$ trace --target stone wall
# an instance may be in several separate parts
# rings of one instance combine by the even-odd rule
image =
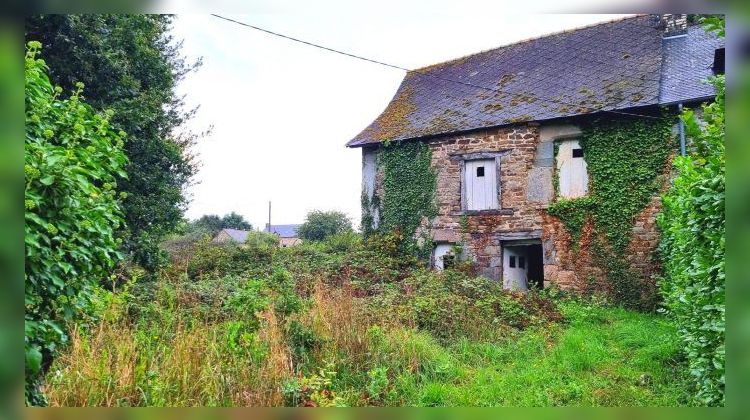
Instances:
[[[580,128],[570,124],[553,124],[523,123],[513,126],[440,137],[428,141],[432,151],[432,165],[437,174],[436,199],[438,214],[432,221],[432,237],[435,242],[462,244],[465,256],[475,261],[480,274],[500,281],[502,274],[502,245],[505,241],[518,240],[537,241],[542,244],[545,285],[554,283],[562,288],[582,290],[593,287],[599,288],[606,287],[601,270],[597,268],[589,251],[592,227],[590,223],[584,227],[579,249],[572,250],[570,236],[560,220],[546,213],[546,208],[554,199],[554,141],[580,137]],[[498,210],[471,212],[462,210],[461,193],[461,156],[480,153],[492,153],[500,158],[500,205]],[[628,260],[634,269],[646,280],[659,271],[659,265],[653,254],[659,242],[654,216],[660,211],[660,199],[655,196],[651,202],[637,217],[633,227],[633,238],[628,249]],[[382,168],[374,169],[366,164],[369,190],[382,197]]]
[[[539,203],[528,201],[528,178],[534,164],[539,136],[539,124],[523,124],[510,127],[482,131],[464,135],[445,137],[430,142],[432,153],[432,162],[437,174],[436,198],[438,206],[438,215],[433,221],[433,240],[440,242],[464,243],[464,252],[474,260],[482,274],[495,279],[500,279],[502,272],[502,251],[500,242],[503,235],[524,233],[532,237],[541,237],[542,225],[542,212]],[[457,156],[484,152],[500,153],[500,209],[474,213],[462,211],[461,198],[461,163]]]

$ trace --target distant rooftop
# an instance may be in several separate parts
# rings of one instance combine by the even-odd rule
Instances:
[[[240,243],[244,243],[247,239],[247,238],[249,231],[235,229],[225,228],[226,229],[222,229],[222,231],[227,233],[233,240]]]
[[[298,224],[272,225],[270,230],[268,229],[268,225],[267,223],[265,231],[268,232],[274,233],[278,235],[282,238],[294,238],[298,237],[297,232],[298,228],[302,225]]]

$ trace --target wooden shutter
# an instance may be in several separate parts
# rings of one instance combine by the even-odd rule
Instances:
[[[477,210],[498,209],[498,191],[497,168],[495,159],[482,159],[480,160],[471,160],[465,162],[465,184],[466,204],[467,210]]]

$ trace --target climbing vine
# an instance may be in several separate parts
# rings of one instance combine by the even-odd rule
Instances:
[[[431,151],[428,145],[422,142],[386,142],[378,155],[378,164],[383,170],[383,197],[380,203],[380,218],[379,229],[384,231],[401,230],[406,238],[404,251],[413,252],[422,257],[428,256],[431,251],[427,230],[420,228],[421,234],[419,238],[414,238],[424,219],[431,220],[437,213],[437,207],[435,202],[436,174],[431,165]]]
[[[548,208],[548,213],[559,218],[563,223],[566,229],[569,233],[571,237],[571,243],[574,251],[578,250],[584,224],[594,208],[596,202],[590,197],[582,197],[577,199],[562,199],[556,202]]]
[[[562,221],[571,236],[573,249],[577,250],[583,227],[590,217],[593,223],[594,235],[591,250],[596,264],[603,270],[610,284],[613,297],[616,301],[627,306],[644,308],[650,304],[641,297],[640,280],[630,269],[624,257],[631,235],[634,220],[637,214],[645,208],[660,186],[659,175],[664,172],[668,157],[674,147],[671,129],[674,122],[674,115],[665,113],[658,119],[633,118],[603,119],[592,119],[583,125],[580,143],[586,160],[590,181],[589,196],[570,200],[560,199],[549,207],[548,212]]]

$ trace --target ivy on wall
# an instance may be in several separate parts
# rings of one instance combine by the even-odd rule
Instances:
[[[436,174],[431,165],[432,152],[425,142],[413,142],[386,142],[378,154],[378,166],[383,169],[383,198],[379,201],[380,219],[378,229],[386,232],[398,229],[408,238],[405,242],[407,247],[406,251],[414,252],[423,257],[428,256],[431,251],[429,238],[423,237],[420,242],[413,238],[424,218],[431,220],[437,213],[437,207],[435,202]]]
[[[626,249],[630,241],[634,218],[643,210],[660,187],[659,176],[664,172],[668,157],[674,147],[671,129],[674,122],[674,115],[664,113],[659,119],[631,118],[596,118],[583,124],[580,143],[586,160],[589,176],[589,196],[573,199],[561,199],[550,205],[548,213],[559,218],[571,235],[573,249],[577,250],[584,224],[590,217],[593,222],[594,236],[591,249],[595,263],[603,270],[610,285],[614,300],[626,306],[647,309],[654,303],[641,296],[642,287],[639,277],[632,273],[625,258]]]

